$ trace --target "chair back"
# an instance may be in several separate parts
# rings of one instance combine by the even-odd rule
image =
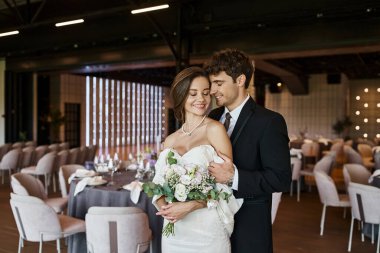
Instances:
[[[54,167],[54,171],[57,172],[58,172],[60,167],[67,164],[67,160],[69,153],[69,151],[67,150],[62,150],[58,152],[56,160],[56,163]]]
[[[85,169],[85,167],[81,165],[73,164],[69,164],[71,165],[62,165],[59,170],[59,181],[61,192],[62,197],[64,197],[68,196],[70,186],[68,182],[69,177],[79,169]]]
[[[18,149],[13,149],[4,155],[0,163],[0,170],[3,169],[16,169],[18,165],[18,162],[21,151]]]
[[[24,142],[17,142],[13,143],[11,148],[14,149],[22,149],[24,146],[25,145]]]
[[[345,164],[343,168],[343,174],[346,187],[347,190],[350,182],[352,182],[362,184],[368,184],[369,176],[370,178],[371,174],[368,170],[367,168],[360,164]]]
[[[26,148],[27,147],[31,146],[34,147],[36,146],[36,142],[34,141],[27,141],[25,144]]]
[[[38,162],[36,166],[36,172],[39,172],[39,174],[49,174],[53,172],[54,164],[55,166],[56,156],[56,152],[53,151],[44,155]]]
[[[41,158],[46,154],[48,150],[48,146],[46,145],[40,145],[42,146],[38,146],[35,148],[35,152],[33,160],[33,164],[36,165]]]
[[[11,186],[14,193],[20,195],[37,197],[43,200],[48,198],[44,190],[44,187],[41,181],[37,178],[31,175],[23,173],[16,173],[11,175]]]
[[[26,147],[22,149],[21,158],[20,160],[19,158],[19,166],[20,168],[24,168],[30,166],[31,166],[35,148],[32,146],[26,146]]]
[[[49,152],[54,151],[58,152],[60,150],[59,145],[58,143],[52,143],[54,144],[50,144],[48,147]]]
[[[335,156],[333,155],[327,155],[322,158],[322,159],[317,162],[314,168],[315,171],[322,171],[326,173],[328,175],[332,174],[331,173],[332,168],[335,161]]]
[[[0,161],[1,161],[3,157],[11,148],[12,144],[7,143],[0,146]]]
[[[88,155],[85,161],[94,161],[96,153],[97,147],[97,145],[92,145],[94,146],[90,146],[89,149]]]
[[[67,164],[75,164],[77,163],[77,159],[80,149],[78,148],[73,148],[69,150],[69,152]]]
[[[84,165],[85,162],[87,158],[89,150],[89,148],[85,146],[81,146],[79,150],[78,157],[77,155],[77,160],[76,164],[79,164]]]
[[[40,234],[42,231],[45,235],[42,238],[43,241],[48,241],[55,240],[60,237],[61,233],[61,226],[59,221],[57,215],[53,209],[44,203],[41,199],[31,196],[27,196],[19,195],[11,193],[11,197],[10,201],[12,212],[16,222],[19,234],[24,240],[36,242],[40,241]]]
[[[148,248],[151,237],[151,232],[147,215],[141,209],[134,207],[91,207],[86,215],[86,227],[87,247],[90,253],[96,253],[121,252],[128,253],[145,252]]]
[[[300,172],[302,167],[302,163],[301,159],[300,159],[296,157],[291,157],[292,174],[292,180],[298,180],[300,176]]]
[[[363,221],[367,223],[376,224],[380,224],[380,189],[372,186],[359,184],[350,182],[348,188],[351,205],[356,207],[352,209],[352,213],[355,218]]]
[[[278,209],[281,199],[282,192],[276,192],[272,193],[272,207],[271,212],[272,224],[274,223],[275,219]]]
[[[367,144],[361,144],[363,143],[359,144],[358,144],[357,148],[360,155],[364,158],[372,158],[373,156],[372,152],[372,148],[371,146]]]
[[[330,206],[339,206],[339,196],[334,182],[331,177],[327,175],[324,171],[319,170],[316,171],[314,171],[315,180],[317,185],[318,190],[321,203]]]
[[[362,164],[363,164],[363,160],[359,153],[355,151],[352,147],[345,145],[344,148],[344,152],[346,156],[347,160],[347,163]]]
[[[60,150],[69,150],[69,143],[67,142],[62,142],[64,143],[60,143],[59,146]]]

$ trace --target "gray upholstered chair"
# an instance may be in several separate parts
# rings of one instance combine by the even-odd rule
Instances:
[[[77,164],[77,160],[79,153],[80,149],[78,148],[73,148],[69,150],[69,154],[67,160],[67,164]]]
[[[292,181],[290,187],[290,196],[294,195],[293,194],[293,182],[296,181],[297,181],[297,200],[299,203],[300,199],[300,190],[301,186],[300,173],[302,165],[302,160],[296,157],[292,157],[291,159],[292,173]]]
[[[31,146],[27,146],[23,148],[21,152],[21,156],[19,160],[19,164],[18,166],[20,169],[23,168],[31,166],[33,160],[35,147]]]
[[[61,192],[62,197],[67,197],[69,193],[69,186],[70,188],[68,181],[69,177],[79,169],[85,169],[85,167],[81,165],[75,164],[71,164],[69,165],[62,165],[59,170],[59,181]]]
[[[60,239],[80,232],[85,232],[85,221],[64,215],[57,215],[54,210],[40,199],[32,196],[24,196],[11,193],[11,197],[10,202],[14,218],[18,229],[19,235],[18,253],[20,253],[23,245],[23,240],[34,242],[39,242],[39,253],[42,253],[42,242],[47,241],[52,241],[56,240],[57,244],[57,252],[60,253]]]
[[[44,176],[44,180],[45,191],[47,195],[48,193],[48,187],[50,183],[51,174],[52,174],[55,163],[56,157],[57,157],[56,152],[51,152],[46,154],[38,161],[38,162],[36,166],[32,166],[21,169],[21,173],[32,174],[30,175],[39,176]]]
[[[53,191],[56,192],[56,184],[57,180],[59,183],[59,170],[61,166],[67,164],[67,160],[69,152],[68,150],[62,150],[58,152],[55,164],[53,168],[52,176],[53,182]]]
[[[48,145],[40,145],[35,148],[35,151],[33,159],[32,165],[36,165],[41,158],[48,152]]]
[[[347,190],[350,182],[358,183],[363,184],[368,184],[368,179],[370,178],[371,174],[368,170],[367,168],[360,164],[344,164],[343,170],[343,174],[346,188]]]
[[[47,194],[45,193],[44,188],[40,180],[31,175],[20,173],[16,173],[11,176],[11,185],[14,193],[19,195],[32,196],[39,198],[44,201],[47,205],[51,206],[57,213],[62,213],[67,206],[68,202],[68,198],[64,197],[52,198],[48,198]]]
[[[324,231],[324,227],[326,211],[327,206],[344,207],[344,215],[345,217],[346,207],[350,207],[350,202],[348,198],[348,195],[344,194],[339,194],[333,180],[327,173],[322,170],[315,170],[314,173],[315,178],[319,194],[320,200],[323,205],[320,227],[320,235],[322,236]]]
[[[87,248],[89,253],[101,253],[116,252],[131,253],[144,252],[150,247],[152,253],[151,240],[152,234],[150,229],[147,215],[141,209],[134,207],[91,207],[86,215],[86,226]]]
[[[380,189],[376,187],[350,182],[348,188],[349,196],[352,206],[352,214],[350,232],[348,247],[348,251],[351,252],[352,239],[353,227],[354,219],[368,223],[373,224],[379,224],[379,227],[377,243],[377,248],[376,252],[379,253],[380,235]]]
[[[4,184],[5,174],[4,172],[7,171],[9,172],[9,176],[11,175],[12,171],[12,170],[16,170],[18,168],[18,164],[21,151],[18,149],[13,149],[5,154],[2,159],[0,163],[0,169],[2,176],[2,184]]]

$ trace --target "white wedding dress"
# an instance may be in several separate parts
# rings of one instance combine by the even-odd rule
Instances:
[[[190,213],[182,219],[176,222],[174,226],[174,231],[175,235],[166,236],[162,235],[162,252],[165,253],[227,253],[231,252],[230,241],[230,237],[233,227],[233,216],[241,206],[242,202],[231,196],[228,202],[220,200],[216,208],[204,208],[196,210]],[[158,183],[162,178],[166,164],[166,159],[169,151],[173,152],[178,164],[195,164],[207,168],[210,161],[221,162],[222,160],[217,155],[214,149],[211,145],[201,145],[193,148],[181,156],[175,150],[168,148],[162,151],[156,164],[156,174],[153,182]],[[232,191],[225,185],[217,184],[218,187],[226,191]],[[160,196],[153,197],[153,204],[158,208],[156,201]],[[164,227],[168,221],[164,219]]]

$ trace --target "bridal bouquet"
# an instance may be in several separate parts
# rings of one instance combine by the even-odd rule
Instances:
[[[183,202],[193,200],[200,200],[207,201],[208,205],[214,203],[220,199],[228,201],[231,194],[217,189],[215,179],[208,172],[207,168],[204,168],[198,165],[190,164],[182,165],[178,164],[173,152],[169,150],[166,160],[166,165],[161,173],[157,173],[153,182],[144,183],[142,187],[145,193],[150,197],[156,195],[165,197],[166,202],[170,203],[175,202]],[[174,235],[174,223],[169,223],[163,228],[163,233],[165,236]]]

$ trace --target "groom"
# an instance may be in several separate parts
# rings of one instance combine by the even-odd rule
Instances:
[[[210,163],[209,170],[218,182],[227,183],[233,186],[235,198],[244,198],[244,202],[241,208],[235,215],[235,222],[234,231],[231,237],[232,253],[239,253],[253,252],[258,253],[272,253],[271,198],[273,192],[280,192],[288,190],[291,180],[290,156],[289,152],[287,128],[284,118],[279,114],[257,105],[247,92],[248,87],[254,71],[251,61],[245,53],[234,49],[227,49],[222,51],[215,53],[205,67],[211,82],[211,94],[215,97],[218,108],[212,111],[208,116],[223,123],[224,123],[233,147],[233,162],[222,154],[218,154],[226,161],[222,164]]]

